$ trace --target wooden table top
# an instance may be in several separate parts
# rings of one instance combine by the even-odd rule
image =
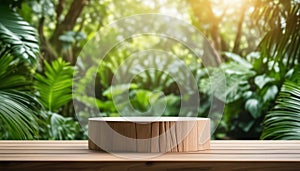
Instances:
[[[300,162],[300,141],[248,141],[226,140],[224,141],[219,140],[215,141],[211,141],[211,149],[197,152],[181,153],[168,153],[152,158],[124,158],[107,153],[88,150],[88,146],[87,141],[0,141],[0,161],[4,161],[21,162],[25,161],[32,162],[47,162],[52,161],[59,162],[64,161],[75,162],[79,161],[86,162],[124,162],[122,161],[131,162],[137,161],[174,162],[250,162]],[[146,155],[136,153],[131,155],[135,156],[140,155]],[[130,154],[123,153],[125,154],[119,154],[122,156]]]

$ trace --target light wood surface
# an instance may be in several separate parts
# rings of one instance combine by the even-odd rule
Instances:
[[[144,153],[149,152],[155,153],[160,152],[189,152],[202,150],[206,150],[210,148],[210,120],[206,118],[178,117],[126,117],[106,117],[101,118],[89,118],[89,131],[88,129],[89,136],[89,149],[96,150],[101,150],[111,152],[140,152]]]
[[[115,155],[103,152],[96,152],[88,149],[88,141],[0,141],[0,161],[86,161],[109,162],[134,161],[169,161],[173,162],[178,161],[194,161],[201,162],[205,161],[216,162],[242,162],[240,161],[249,162],[284,162],[282,161],[291,162],[300,162],[300,141],[229,141],[211,141],[211,149],[197,152],[166,153],[155,158],[147,159],[128,159],[120,158]],[[141,153],[134,153],[134,155],[144,155]]]
[[[211,141],[211,149],[197,152],[168,153],[148,159],[121,158],[111,154],[103,152],[97,152],[88,150],[88,141],[0,141],[0,171],[12,171],[16,170],[29,171],[47,171],[60,170],[85,171],[89,170],[94,171],[102,171],[106,170],[119,171],[127,170],[134,171],[149,171],[154,170],[171,171],[203,171],[228,171],[232,170],[237,171],[253,170],[258,171],[298,171],[300,167],[300,141]],[[136,153],[133,155],[146,155],[142,153]]]

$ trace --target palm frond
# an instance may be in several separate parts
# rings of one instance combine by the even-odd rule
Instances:
[[[37,37],[36,30],[32,27],[25,21],[15,12],[5,5],[0,5],[0,46],[1,44],[0,57],[8,53],[14,56],[32,64],[37,60],[37,55],[39,52],[39,43]]]
[[[257,0],[257,5],[256,9],[253,14],[256,22],[261,22],[262,18],[265,22],[263,27],[269,30],[260,43],[259,47],[261,50],[261,56],[267,59],[265,63],[266,64],[270,61],[274,61],[273,66],[277,63],[281,63],[280,67],[281,73],[285,73],[287,69],[292,67],[300,61],[300,49],[298,48],[300,45],[300,19],[299,15],[300,11],[300,1],[280,1],[281,5],[277,4],[278,2],[271,0],[261,1],[263,0]]]
[[[0,97],[0,124],[1,130],[5,130],[1,136],[0,134],[0,139],[32,139],[38,136],[39,127],[37,122],[38,118],[38,114],[42,106],[39,103],[30,92],[24,89],[24,87],[30,86],[30,82],[26,80],[26,78],[24,75],[16,74],[16,64],[10,56],[6,56],[1,58],[0,59]]]
[[[6,130],[8,134],[4,137],[1,138],[6,139],[35,139],[38,135],[39,127],[37,121],[36,123],[37,118],[37,114],[39,103],[33,98],[28,94],[24,92],[12,90],[6,91],[0,91],[0,118],[2,125]]]
[[[274,109],[267,114],[263,123],[264,129],[261,136],[261,139],[300,139],[300,107],[299,109],[300,103],[300,86],[298,82],[292,81],[286,81],[283,85],[281,90],[278,96]],[[299,79],[300,77],[299,72],[296,77]],[[296,79],[291,79],[294,80]]]
[[[45,62],[45,75],[40,74],[36,74],[35,79],[36,79],[35,84],[35,86],[39,94],[38,96],[40,101],[46,109],[52,112],[57,112],[59,109],[61,107],[71,100],[72,96],[72,84],[73,68],[70,64],[66,62],[61,59],[57,59],[57,60],[52,62],[51,65],[49,63]]]

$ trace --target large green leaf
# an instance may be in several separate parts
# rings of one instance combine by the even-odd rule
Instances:
[[[282,87],[277,99],[275,107],[267,114],[263,123],[264,127],[263,134],[262,132],[261,139],[300,139],[300,107],[299,109],[300,103],[300,84],[294,81],[286,81]],[[299,73],[295,77],[300,77]]]
[[[16,62],[14,62],[10,56],[5,56],[0,59],[0,117],[0,139],[33,139],[38,137],[39,132],[38,119],[39,113],[41,106],[38,102],[30,92],[26,90],[30,83],[25,76],[20,74],[16,71],[18,66]]]
[[[39,93],[38,96],[40,101],[46,109],[52,112],[57,112],[60,108],[61,107],[71,100],[72,96],[72,85],[73,67],[68,63],[59,58],[55,61],[52,62],[51,65],[49,63],[45,62],[45,73],[44,75],[40,74],[36,74],[35,76],[36,80],[35,82],[35,86]]]
[[[12,10],[8,6],[4,5],[0,5],[0,41],[1,49],[0,54],[1,56],[7,53],[9,53],[16,57],[26,61],[32,64],[32,63],[36,62],[37,58],[37,54],[39,53],[39,43],[37,37],[36,30],[32,27],[18,15],[19,14]]]
[[[7,135],[2,136],[1,138],[6,139],[30,139],[37,138],[39,128],[37,120],[37,113],[39,104],[36,101],[32,96],[24,92],[12,90],[6,91],[0,91],[0,119],[1,127],[5,128]]]

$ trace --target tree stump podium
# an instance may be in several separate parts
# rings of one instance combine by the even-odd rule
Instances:
[[[159,118],[153,117],[105,117],[103,118],[90,118],[88,123],[89,149],[94,150],[98,150],[110,152],[157,152],[155,153],[164,152],[189,152],[210,149],[210,120],[206,118],[170,117],[163,117]]]

